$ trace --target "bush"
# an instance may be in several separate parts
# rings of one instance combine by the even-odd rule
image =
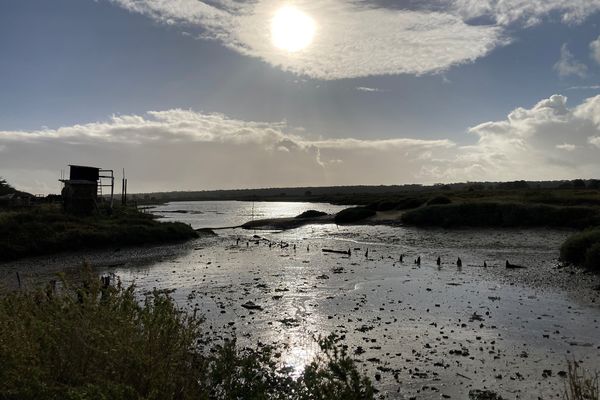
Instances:
[[[410,209],[417,208],[421,206],[425,203],[425,200],[420,198],[408,198],[399,202],[397,206],[396,205],[396,210],[405,210]]]
[[[202,320],[193,314],[182,313],[168,295],[156,290],[140,304],[132,287],[102,287],[97,278],[88,278],[81,288],[66,283],[60,293],[50,291],[8,293],[0,298],[0,399],[108,399],[295,399],[373,399],[373,388],[369,380],[360,374],[351,358],[334,345],[336,339],[331,337],[319,341],[323,353],[316,358],[297,379],[291,377],[287,368],[278,366],[273,348],[264,346],[258,350],[237,348],[235,340],[216,344],[202,335]]]
[[[319,211],[313,210],[308,210],[304,212],[295,217],[297,219],[314,218],[328,215],[327,213]]]
[[[593,255],[598,251],[598,244],[600,244],[600,229],[594,229],[575,234],[568,238],[562,245],[560,251],[560,256],[561,260],[578,265],[594,266],[594,263],[598,264],[600,262],[600,258],[592,259]],[[589,257],[588,255],[588,251],[590,251]],[[591,249],[595,247],[594,251]]]
[[[600,240],[587,249],[585,256],[584,267],[596,271],[600,271]]]
[[[449,204],[453,202],[447,197],[445,196],[436,196],[428,201],[427,204],[428,205],[440,205]]]
[[[345,209],[336,214],[335,219],[335,224],[348,224],[360,221],[375,215],[376,211],[363,207],[355,207],[351,208]]]

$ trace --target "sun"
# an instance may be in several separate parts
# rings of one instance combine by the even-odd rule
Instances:
[[[316,29],[315,20],[305,13],[292,6],[284,6],[277,11],[272,19],[271,32],[272,43],[278,48],[290,52],[297,52],[309,46],[313,40]]]

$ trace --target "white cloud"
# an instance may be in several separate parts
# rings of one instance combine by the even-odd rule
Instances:
[[[387,90],[377,88],[373,88],[369,87],[360,86],[355,88],[356,90],[364,92],[369,92],[373,93],[378,92],[384,92]]]
[[[575,23],[579,23],[594,13],[600,11],[600,0],[483,0],[448,0],[452,3],[455,10],[468,19],[472,18],[485,17],[493,18],[498,24],[505,25],[519,22],[527,26],[535,25],[554,14],[558,15],[563,22],[571,24]]]
[[[419,2],[410,9],[387,8],[363,1],[339,0],[291,0],[285,4],[292,4],[313,18],[317,26],[315,40],[307,49],[291,54],[277,49],[272,45],[270,35],[270,22],[275,12],[282,4],[280,0],[259,0],[244,2],[236,0],[110,0],[128,10],[145,15],[164,24],[180,26],[187,35],[194,28],[202,30],[201,37],[216,40],[242,54],[259,59],[284,70],[318,79],[335,79],[394,74],[422,74],[443,72],[453,66],[471,62],[487,54],[496,47],[509,43],[508,25],[532,26],[556,15],[565,23],[579,23],[592,14],[600,10],[600,0],[440,0]],[[581,66],[567,64],[566,74],[582,74]],[[471,20],[482,17],[489,18],[489,25],[471,24]]]
[[[591,97],[573,108],[568,107],[566,96],[554,95],[528,108],[518,108],[509,113],[505,120],[484,122],[468,130],[475,139],[471,145],[459,146],[447,139],[425,140],[406,138],[374,139],[346,138],[321,138],[281,122],[242,121],[220,114],[211,114],[179,109],[149,112],[144,115],[115,115],[106,121],[33,131],[0,131],[0,147],[4,148],[0,162],[1,174],[18,187],[35,192],[41,192],[58,186],[56,182],[60,170],[67,164],[86,164],[118,169],[125,167],[130,178],[132,192],[141,191],[278,186],[425,183],[452,181],[535,179],[563,179],[598,176],[600,172],[600,96]]]
[[[35,191],[35,181],[45,176],[45,187],[51,187],[59,171],[67,164],[88,164],[117,169],[124,167],[128,170],[134,190],[141,191],[206,187],[210,188],[280,186],[318,184],[349,184],[357,180],[363,183],[376,174],[375,164],[381,169],[400,154],[417,154],[430,149],[448,149],[456,146],[449,140],[389,139],[377,140],[355,139],[311,139],[299,134],[303,129],[294,129],[281,122],[270,123],[236,120],[221,114],[207,114],[187,110],[175,109],[164,111],[152,111],[144,115],[114,115],[107,121],[34,131],[0,131],[0,146],[6,148],[0,160],[0,169],[15,185],[37,192],[44,190],[40,185]],[[399,164],[397,173],[382,179],[409,179],[415,172],[413,167],[404,168]],[[355,163],[357,159],[379,159],[362,165]]]
[[[582,78],[586,76],[587,72],[587,66],[582,63],[577,61],[569,50],[566,42],[561,48],[559,61],[554,65],[554,70],[562,77],[567,77],[573,75],[578,76]]]
[[[600,85],[589,85],[587,86],[573,86],[566,89],[568,90],[596,90],[600,89]]]
[[[564,143],[562,144],[556,145],[556,148],[562,150],[569,151],[573,151],[578,147],[572,144]]]
[[[244,3],[227,0],[215,0],[216,7],[197,0],[112,0],[117,4],[133,12],[141,13],[165,24],[178,24],[187,29],[191,26],[203,29],[203,37],[220,41],[226,46],[248,56],[259,58],[272,65],[297,74],[322,79],[334,79],[393,74],[421,74],[443,71],[454,65],[470,62],[486,54],[497,46],[507,43],[499,27],[466,24],[461,17],[450,13],[440,12],[390,9],[346,0],[296,0],[289,2],[315,19],[317,28],[314,41],[307,49],[294,53],[289,53],[276,48],[271,41],[270,22],[282,1],[277,0],[260,0]]]
[[[600,64],[600,35],[596,40],[592,41],[589,46],[590,48],[591,53],[591,57],[599,64]]]

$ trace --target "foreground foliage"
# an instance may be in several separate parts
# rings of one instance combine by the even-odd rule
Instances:
[[[568,378],[565,387],[565,392],[564,396],[566,400],[600,400],[600,378],[597,372],[594,374],[588,374],[580,368],[577,362],[568,362]]]
[[[189,225],[173,222],[163,223],[155,220],[152,215],[143,213],[131,208],[117,208],[109,215],[105,211],[89,217],[82,217],[65,214],[58,206],[47,205],[21,210],[0,212],[0,261],[35,255],[54,253],[60,251],[116,245],[131,245],[186,240],[198,235]]]
[[[359,373],[351,359],[335,345],[335,337],[319,340],[322,352],[298,378],[292,378],[286,368],[279,367],[273,348],[239,349],[234,340],[217,345],[202,340],[201,318],[180,312],[167,294],[156,291],[141,303],[136,298],[133,288],[101,287],[97,279],[89,279],[83,288],[63,288],[60,295],[50,291],[31,293],[11,293],[0,297],[0,399],[302,399],[371,399],[374,395],[370,381]]]

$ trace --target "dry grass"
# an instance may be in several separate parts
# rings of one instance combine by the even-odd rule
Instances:
[[[565,391],[564,398],[567,400],[600,400],[600,389],[599,376],[598,372],[593,373],[589,373],[582,369],[577,362],[568,362],[568,377],[565,386]]]

